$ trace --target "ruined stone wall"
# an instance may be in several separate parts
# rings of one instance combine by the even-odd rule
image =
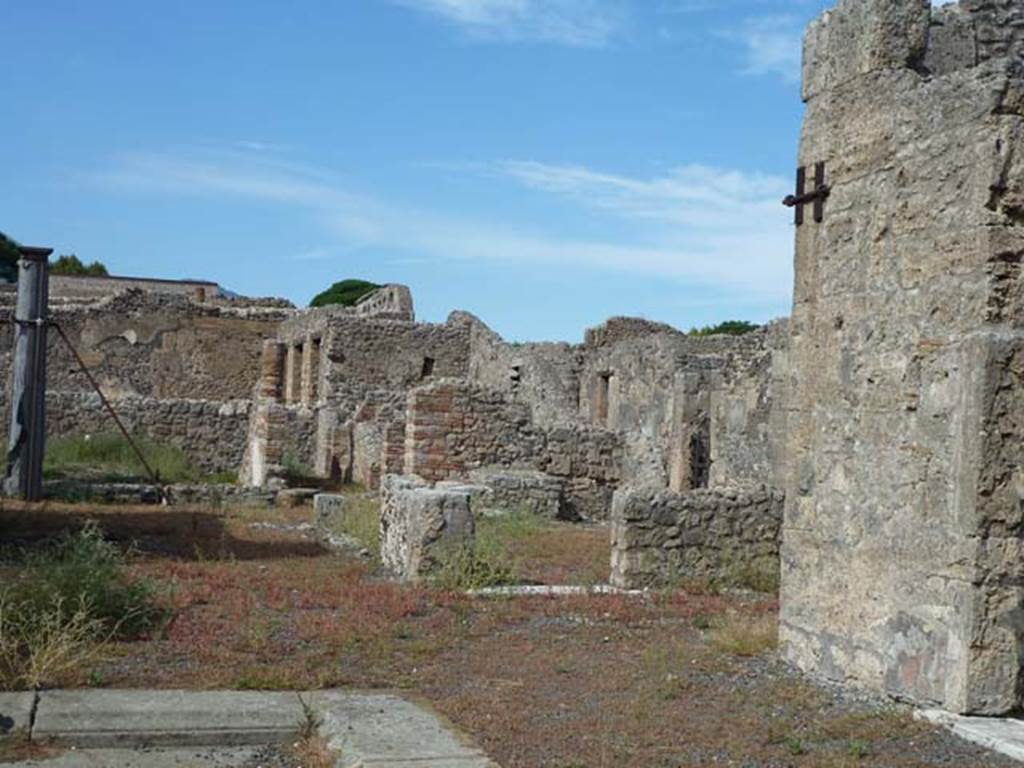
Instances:
[[[286,322],[281,326],[279,338],[291,350],[293,358],[303,358],[307,344],[313,344],[318,351],[313,373],[316,377],[311,405],[324,404],[337,408],[342,419],[351,418],[360,404],[381,391],[402,393],[429,380],[446,377],[464,377],[468,370],[470,329],[457,325],[436,325],[386,319],[356,317],[341,308],[324,308],[307,312]],[[295,374],[296,382],[292,389],[290,402],[302,402],[306,386],[300,374]]]
[[[595,519],[608,518],[612,493],[622,478],[623,451],[620,438],[612,432],[573,425],[547,428],[532,421],[530,408],[524,404],[509,401],[502,393],[455,380],[445,380],[410,391],[406,415],[404,474],[419,476],[431,482],[453,479],[466,480],[474,470],[489,467],[532,469],[566,480],[566,516]]]
[[[741,580],[749,573],[763,574],[769,580],[778,572],[780,536],[783,512],[783,494],[763,485],[688,491],[683,493],[625,488],[616,493],[612,513],[612,585],[624,588],[644,588],[677,584],[683,579],[708,579],[727,582]]]
[[[239,309],[197,304],[184,297],[132,291],[96,303],[56,307],[51,318],[62,326],[108,397],[192,398],[219,401],[250,398],[258,377],[262,341],[275,335],[280,322],[290,314],[287,310]],[[92,391],[90,385],[55,332],[49,334],[48,388],[53,391],[72,392]],[[10,355],[10,336],[6,333],[0,340],[5,357]]]
[[[759,347],[751,349],[712,381],[708,396],[710,463],[708,478],[708,488],[729,487],[741,483],[762,483],[777,488],[783,488],[785,470],[784,441],[786,417],[785,405],[788,370],[788,322],[776,320],[758,333]]]
[[[628,451],[627,473],[630,484],[685,490],[692,488],[737,481],[774,482],[770,472],[752,457],[767,453],[770,435],[756,425],[766,421],[776,401],[769,383],[775,347],[784,347],[784,337],[771,327],[741,336],[693,337],[665,326],[635,319],[617,318],[587,334],[581,378],[581,413],[594,425],[623,433]],[[713,468],[716,447],[721,467],[716,473]],[[717,408],[712,408],[711,398],[718,391]],[[760,441],[754,446],[746,441],[751,435]],[[754,398],[753,408],[742,405]]]
[[[960,712],[996,714],[1020,708],[1024,679],[1022,516],[1024,309],[1024,71],[1020,57],[1024,4],[1019,0],[971,0],[933,12],[926,0],[844,0],[810,26],[806,37],[803,94],[807,107],[800,149],[800,165],[826,162],[831,191],[821,224],[808,215],[796,235],[796,285],[791,326],[791,361],[780,636],[788,659],[814,674]]]
[[[574,422],[579,421],[579,378],[582,361],[580,346],[563,343],[533,343],[515,344],[506,342],[478,319],[467,313],[458,312],[449,317],[449,324],[465,323],[470,329],[470,355],[468,377],[475,383],[502,393],[511,400],[529,405],[535,422],[548,424]]]
[[[160,444],[175,446],[187,454],[196,466],[209,473],[237,472],[244,454],[251,402],[247,400],[216,402],[200,400],[136,398],[128,397],[113,402],[117,413],[130,432],[143,435]],[[50,437],[92,435],[117,432],[117,428],[103,408],[98,395],[86,393],[50,392],[47,397],[48,419],[48,433]]]

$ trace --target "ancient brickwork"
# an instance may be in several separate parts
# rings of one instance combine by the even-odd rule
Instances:
[[[621,439],[612,432],[574,425],[546,427],[533,423],[529,406],[510,401],[499,392],[456,380],[444,380],[410,392],[407,413],[404,473],[434,481],[467,478],[473,470],[489,467],[531,469],[566,480],[566,516],[607,519],[612,494],[622,477],[623,455]]]
[[[117,399],[113,405],[128,430],[158,443],[175,446],[187,454],[196,466],[210,473],[236,472],[241,464],[245,449],[251,402],[247,400],[216,402],[197,400],[137,398],[130,397]],[[47,397],[48,433],[51,437],[76,435],[80,436],[117,432],[117,427],[104,410],[98,395],[86,393],[50,392]]]
[[[1024,253],[1024,73],[1020,58],[1024,4],[1019,0],[965,0],[958,6],[933,10],[925,0],[844,0],[808,28],[803,91],[807,105],[799,164],[825,162],[831,191],[821,224],[808,217],[797,231],[796,282],[789,354],[791,358],[780,633],[787,658],[812,673],[956,711],[995,714],[1021,708],[1024,682],[1020,660],[1024,653],[1022,569],[1024,428],[1020,421],[1024,307],[1020,268]]]
[[[543,438],[532,426],[529,407],[507,401],[499,392],[466,384],[459,380],[443,380],[434,384],[412,390],[408,397],[404,474],[419,476],[430,482],[465,477],[469,471],[485,466],[523,466],[542,452]]]
[[[780,491],[757,485],[685,492],[624,489],[616,493],[612,512],[612,585],[624,588],[643,588],[676,584],[685,579],[735,580],[748,572],[774,574],[779,569],[779,548],[784,499]]]

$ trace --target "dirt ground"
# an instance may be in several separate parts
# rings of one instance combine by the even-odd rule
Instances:
[[[309,509],[216,511],[52,505],[28,509],[9,504],[0,508],[3,543],[30,546],[32,541],[94,518],[112,539],[134,542],[133,569],[166,587],[165,598],[174,609],[166,627],[148,639],[113,645],[105,660],[65,682],[80,686],[287,689],[338,687],[396,690],[429,704],[469,735],[505,768],[681,768],[685,766],[922,768],[936,766],[1008,768],[1016,764],[967,745],[940,730],[914,722],[906,711],[848,697],[804,681],[779,662],[772,643],[775,597],[751,594],[721,594],[699,585],[641,596],[487,599],[391,582],[363,557],[327,552],[301,528],[312,517]],[[607,568],[608,529],[551,523],[513,542],[519,574],[532,583],[590,583]],[[0,577],[16,576],[10,563]]]

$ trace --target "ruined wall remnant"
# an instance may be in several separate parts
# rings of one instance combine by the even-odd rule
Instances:
[[[789,335],[791,361],[780,633],[787,657],[811,673],[962,712],[997,714],[1020,708],[1024,681],[1020,660],[1024,652],[1022,565],[1024,433],[1024,292],[1021,281],[1024,225],[1024,4],[1019,0],[970,0],[934,11],[926,0],[844,0],[811,25],[806,35],[803,93],[807,108],[800,148],[801,166],[825,162],[831,191],[820,224],[808,215],[796,235],[796,287]]]
[[[143,435],[157,443],[176,447],[188,455],[196,467],[210,473],[236,472],[241,464],[245,450],[251,403],[247,400],[220,402],[185,399],[159,399],[130,397],[118,399],[114,404],[120,418],[130,432]],[[96,393],[56,392],[47,393],[48,428],[50,435],[91,435],[116,432],[117,428],[110,419]]]
[[[753,573],[770,580],[778,573],[780,534],[783,510],[783,497],[780,491],[761,485],[680,492],[625,488],[616,493],[612,512],[612,585],[624,588],[642,588],[678,584],[681,579],[710,579],[728,582],[740,580]]]
[[[624,458],[621,438],[613,432],[577,425],[548,426],[534,422],[528,405],[511,401],[500,392],[460,380],[442,380],[410,392],[407,406],[404,472],[432,481],[468,479],[474,470],[489,468],[533,470],[566,480],[563,516],[573,518],[606,519],[610,510],[612,494],[622,477]]]

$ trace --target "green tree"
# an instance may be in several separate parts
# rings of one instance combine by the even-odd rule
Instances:
[[[61,255],[51,266],[50,270],[51,274],[60,275],[99,276],[108,276],[108,270],[101,262],[95,261],[90,264],[84,264],[75,254],[69,255]]]
[[[18,268],[17,263],[20,257],[17,243],[2,232],[0,232],[0,282],[17,282]]]
[[[711,326],[707,326],[699,328],[693,328],[688,334],[692,336],[730,335],[737,336],[746,334],[756,330],[761,326],[747,321],[730,320]]]
[[[347,279],[333,284],[331,287],[314,297],[310,303],[310,307],[322,307],[332,305],[353,306],[366,295],[380,288],[382,286],[367,281],[356,279]]]

